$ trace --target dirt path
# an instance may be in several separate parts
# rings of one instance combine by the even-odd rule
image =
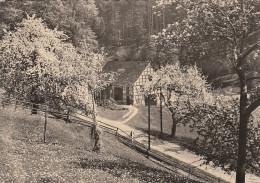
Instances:
[[[138,109],[136,107],[129,105],[124,105],[123,107],[128,109],[128,112],[122,117],[123,121],[120,122],[122,123],[126,123],[127,122],[135,116],[136,116],[137,112],[138,114]]]
[[[125,124],[127,122],[137,115],[138,111],[139,110],[135,107],[130,105],[123,105],[121,106],[128,109],[128,112],[119,120],[114,120],[106,119],[105,117],[97,116],[97,120],[101,121],[102,122],[119,128],[124,131],[129,133],[130,135],[130,132],[134,132],[134,133],[139,135],[139,136],[143,134],[143,133],[139,131],[132,128]],[[146,136],[145,134],[144,136]]]
[[[9,174],[13,175],[11,176],[13,180],[9,181],[22,183],[26,181],[26,178],[27,174],[22,165],[22,157],[17,152],[17,147],[22,146],[22,144],[18,143],[14,140],[12,139],[12,135],[16,133],[12,119],[11,119],[7,121],[5,120],[1,121],[0,128],[0,132],[1,156],[3,161],[2,164],[4,161],[3,167],[5,166],[11,168],[11,172],[6,172],[6,176],[10,178]],[[0,180],[1,182],[5,182],[7,180]]]

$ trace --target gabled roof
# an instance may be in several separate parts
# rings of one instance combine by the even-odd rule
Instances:
[[[121,72],[119,72],[119,74],[114,83],[114,85],[132,86],[134,83],[140,76],[145,69],[149,64],[149,62],[141,61],[109,61],[111,62],[107,62],[103,68],[103,72],[105,73],[112,72],[117,72],[120,68],[120,70],[123,69],[123,71]]]

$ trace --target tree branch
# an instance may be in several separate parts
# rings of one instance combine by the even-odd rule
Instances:
[[[236,37],[237,33],[235,28],[230,19],[228,16],[229,15],[227,15],[219,8],[217,8],[222,15],[222,16],[226,17],[228,24],[230,25],[234,35],[234,40],[236,44],[237,42],[237,38]]]
[[[217,35],[215,36],[226,40],[227,41],[232,42],[233,41],[232,38],[231,38],[227,36],[225,36],[221,34],[222,35]]]
[[[236,66],[240,67],[245,63],[246,59],[247,56],[259,47],[259,42],[256,43],[252,45],[245,51],[239,56],[238,65]]]
[[[259,98],[256,100],[248,106],[246,110],[246,114],[250,115],[256,108],[260,106],[260,98]]]
[[[167,108],[169,108],[168,102],[167,102],[165,97],[162,92],[161,95],[164,101]]]

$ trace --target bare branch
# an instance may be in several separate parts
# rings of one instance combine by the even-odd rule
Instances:
[[[246,58],[248,55],[258,48],[260,43],[258,42],[252,45],[239,56],[238,65],[236,66],[241,67],[244,63],[245,65]]]
[[[257,99],[248,106],[246,110],[246,114],[250,115],[256,108],[260,106],[260,98]]]

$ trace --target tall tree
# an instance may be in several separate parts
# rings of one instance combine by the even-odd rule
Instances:
[[[83,58],[85,62],[87,67],[87,71],[86,74],[82,73],[82,77],[86,79],[82,80],[87,82],[88,88],[88,92],[91,96],[91,100],[88,106],[89,109],[86,111],[92,111],[93,123],[91,130],[91,136],[94,141],[93,151],[98,152],[100,151],[101,147],[101,130],[99,127],[98,121],[96,119],[97,112],[96,107],[96,99],[95,95],[100,92],[103,89],[113,82],[117,74],[116,72],[104,73],[102,70],[104,63],[104,53],[102,48],[99,53],[96,53],[85,51],[82,52]]]
[[[169,34],[176,45],[178,45],[180,50],[184,46],[190,46],[192,38],[198,40],[199,44],[192,45],[194,50],[200,55],[206,54],[214,48],[208,44],[214,43],[216,46],[220,42],[225,42],[226,49],[224,49],[226,58],[230,61],[230,65],[237,74],[240,81],[240,100],[239,111],[240,115],[239,122],[238,157],[237,156],[236,182],[241,183],[245,182],[246,161],[247,149],[246,145],[248,132],[248,124],[250,115],[260,104],[260,100],[257,87],[252,91],[248,91],[248,81],[245,74],[245,66],[248,60],[249,55],[259,51],[259,45],[260,33],[259,35],[260,13],[258,8],[254,5],[258,2],[253,0],[248,1],[240,0],[231,0],[227,1],[221,0],[214,0],[186,1],[179,1],[180,5],[187,11],[187,17],[183,21],[172,24],[169,28]],[[162,4],[168,3],[169,1],[160,0]]]

